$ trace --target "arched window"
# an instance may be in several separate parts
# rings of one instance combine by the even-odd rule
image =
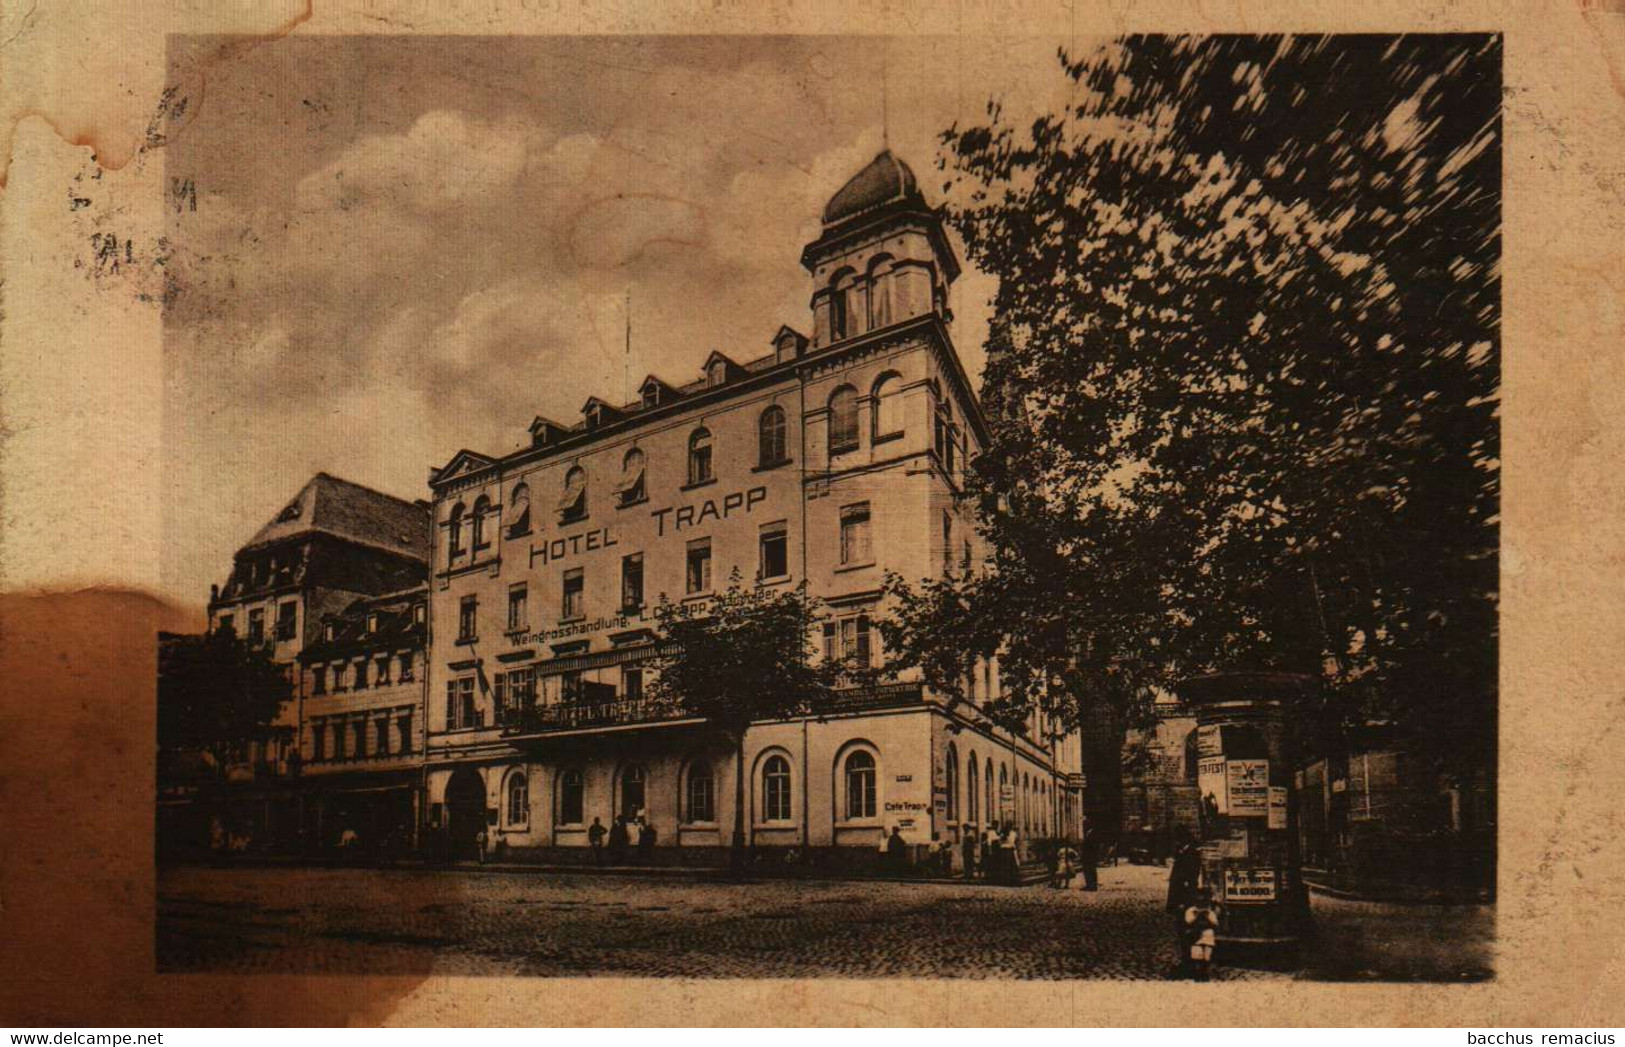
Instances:
[[[854,275],[850,269],[843,269],[836,273],[831,279],[829,299],[829,330],[831,342],[838,341],[856,333],[852,312],[852,300],[855,283]]]
[[[967,781],[967,821],[976,824],[981,824],[980,809],[980,788],[977,758],[973,751],[968,761],[966,777]]]
[[[646,790],[647,774],[642,766],[633,764],[626,767],[621,774],[621,798],[620,813],[629,820],[644,815],[646,807]]]
[[[985,764],[984,782],[985,804],[985,820],[990,825],[996,825],[998,820],[998,808],[995,803],[993,765],[990,757]]]
[[[579,466],[574,466],[566,474],[564,488],[558,507],[561,521],[567,523],[587,517],[587,476],[585,470]]]
[[[871,262],[869,271],[870,325],[871,329],[889,325],[893,318],[892,292],[893,288],[893,259],[888,255],[879,255]]]
[[[950,743],[947,749],[945,764],[945,784],[947,793],[946,802],[946,818],[951,822],[959,819],[958,770],[958,757],[956,747]]]
[[[1001,763],[999,767],[999,821],[1001,826],[1008,821],[1013,821],[1014,809],[1014,791],[1008,775],[1008,766]],[[1008,790],[1010,797],[1010,806],[1006,808],[1006,794]]]
[[[529,797],[527,777],[522,773],[515,773],[509,776],[507,787],[507,825],[512,826],[521,826],[529,823]]]
[[[685,811],[687,823],[707,823],[716,821],[715,806],[715,782],[711,767],[708,762],[698,761],[690,765],[686,784]]]
[[[464,551],[464,535],[463,531],[466,512],[465,506],[460,501],[452,508],[448,521],[448,554],[450,558],[459,557]]]
[[[791,820],[791,773],[788,759],[779,755],[772,755],[764,762],[762,776],[763,820],[767,822],[786,822]]]
[[[778,405],[772,405],[763,411],[759,420],[759,467],[766,468],[782,464],[788,460],[787,447],[787,429],[785,412]]]
[[[578,825],[583,822],[584,798],[584,784],[582,772],[578,769],[568,769],[561,774],[559,782],[558,823],[565,825]]]
[[[513,490],[510,496],[511,523],[508,532],[510,538],[527,534],[531,532],[530,493],[527,484],[520,482]]]
[[[643,501],[647,497],[646,468],[645,454],[638,448],[634,447],[629,449],[623,459],[622,478],[615,491],[621,505],[631,505]]]
[[[878,378],[872,389],[872,443],[902,435],[904,424],[900,394],[901,378],[898,374],[889,372]]]
[[[856,390],[849,386],[843,386],[834,392],[829,401],[830,426],[829,441],[829,451],[831,455],[856,450],[858,446],[858,414]]]
[[[876,817],[876,767],[873,755],[867,751],[859,749],[848,755],[845,762],[846,802],[846,816],[847,820],[868,819]]]
[[[689,440],[688,461],[689,481],[690,485],[708,482],[714,479],[712,437],[708,430],[703,427],[694,431]]]
[[[476,551],[486,548],[490,545],[490,541],[487,529],[487,522],[491,509],[491,503],[489,498],[483,495],[475,502],[472,524],[473,534],[473,546]]]

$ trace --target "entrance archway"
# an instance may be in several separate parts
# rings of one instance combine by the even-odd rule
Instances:
[[[478,858],[477,835],[486,825],[486,791],[483,779],[477,770],[465,767],[455,771],[447,786],[446,801],[448,843],[451,859],[456,860]]]

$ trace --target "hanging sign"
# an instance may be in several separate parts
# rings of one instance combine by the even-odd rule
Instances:
[[[1282,786],[1270,786],[1269,791],[1269,800],[1267,828],[1273,830],[1283,830],[1287,828],[1288,789]]]
[[[1267,816],[1269,796],[1269,760],[1242,759],[1227,761],[1226,771],[1227,801],[1228,809],[1222,812],[1234,817]]]

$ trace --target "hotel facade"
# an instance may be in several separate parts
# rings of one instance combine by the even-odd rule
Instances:
[[[830,612],[816,637],[825,655],[878,665],[883,582],[888,570],[911,580],[981,568],[972,506],[961,496],[965,465],[982,447],[986,422],[949,336],[949,289],[960,269],[939,217],[904,164],[885,151],[837,192],[824,209],[822,234],[801,253],[811,284],[811,335],[783,327],[755,353],[712,353],[699,376],[649,375],[630,404],[590,398],[569,424],[538,416],[530,425],[530,446],[502,457],[463,450],[431,475],[433,534],[424,797],[426,830],[456,855],[470,855],[482,830],[492,850],[515,857],[588,847],[591,823],[640,814],[653,827],[663,861],[717,861],[734,826],[734,748],[704,721],[650,705],[657,601],[704,601],[729,585],[806,587]],[[1082,785],[1075,740],[1054,739],[1039,718],[1014,734],[994,727],[978,707],[999,690],[998,665],[990,662],[973,673],[973,702],[950,704],[914,678],[850,691],[816,715],[754,724],[745,737],[747,839],[754,848],[871,855],[894,825],[914,846],[1009,822],[1027,837],[1078,833]]]

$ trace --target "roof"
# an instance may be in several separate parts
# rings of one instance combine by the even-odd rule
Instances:
[[[348,606],[343,613],[323,616],[323,633],[301,652],[301,659],[310,662],[349,656],[357,652],[402,647],[421,647],[426,640],[426,626],[417,622],[413,614],[413,607],[427,602],[428,591],[425,585],[381,596],[359,599]],[[327,639],[326,628],[330,623],[334,628],[334,639]],[[376,630],[368,631],[369,618],[375,619]]]
[[[925,203],[913,172],[888,149],[884,149],[866,166],[837,191],[824,208],[822,222],[827,227],[887,205],[897,203]]]
[[[325,535],[427,561],[431,555],[431,509],[425,505],[408,501],[322,472],[315,475],[282,511],[255,534],[245,549],[313,534]]]

